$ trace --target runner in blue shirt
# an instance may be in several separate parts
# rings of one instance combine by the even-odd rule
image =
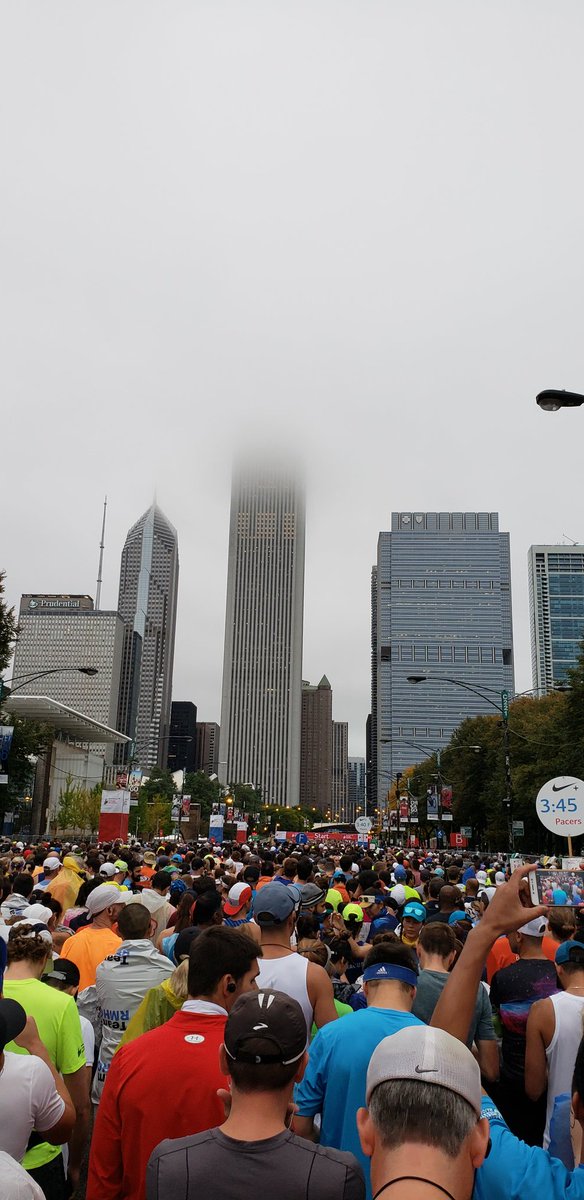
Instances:
[[[367,1069],[373,1050],[382,1039],[407,1026],[424,1024],[410,1013],[415,994],[418,969],[413,953],[404,945],[385,943],[372,948],[366,960],[363,978],[368,1007],[357,1012],[349,1019],[332,1022],[321,1029],[310,1046],[308,1065],[303,1079],[296,1089],[295,1097],[298,1113],[294,1120],[295,1131],[306,1138],[312,1135],[314,1115],[321,1113],[321,1145],[351,1151],[362,1165],[368,1182],[368,1161],[361,1148],[356,1123],[356,1111],[364,1105]],[[372,1199],[368,1183],[368,1200]]]

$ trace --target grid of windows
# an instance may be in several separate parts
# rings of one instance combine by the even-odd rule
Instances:
[[[532,667],[533,687],[544,693],[564,680],[569,669],[575,665],[584,631],[584,547],[532,546],[528,556],[531,632]]]
[[[302,639],[304,572],[304,502],[297,481],[269,469],[253,474],[238,474],[232,490],[219,766],[223,780],[252,782],[261,789],[266,803],[295,806],[299,801]]]
[[[125,625],[119,709],[119,728],[135,741],[135,757],[141,767],[148,768],[165,763],[170,732],[171,698],[179,567],[177,533],[160,509],[153,504],[128,533],[122,554],[118,608]]]
[[[448,675],[481,689],[514,689],[510,578],[509,534],[500,533],[497,513],[393,513],[390,532],[380,534],[377,560],[372,579],[372,714],[376,713],[375,754],[379,796],[385,795],[388,779],[412,763],[412,748],[404,744],[407,739],[431,738],[432,747],[444,746],[462,719],[493,709],[489,703],[463,688],[435,681]],[[406,677],[420,673],[432,676],[432,682],[412,685]]]

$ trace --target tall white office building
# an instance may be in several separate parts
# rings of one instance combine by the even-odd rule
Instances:
[[[171,702],[179,569],[177,532],[157,505],[153,504],[128,532],[122,554],[118,607],[125,627],[118,725],[135,743],[134,759],[143,768],[166,764],[170,734]]]
[[[533,689],[540,693],[545,693],[564,681],[568,670],[576,665],[584,630],[584,545],[533,545],[528,554]]]
[[[261,789],[264,803],[291,806],[299,804],[305,527],[304,494],[294,476],[270,467],[236,472],[232,483],[219,764],[219,778],[224,782],[249,782]]]
[[[123,641],[123,624],[118,612],[95,610],[91,596],[68,594],[25,594],[21,599],[18,622],[19,631],[15,651],[12,686],[14,694],[45,696],[57,701],[112,729],[116,728]],[[94,677],[78,672],[77,667],[91,667],[98,671]],[[111,761],[113,750],[100,748]],[[27,675],[33,677],[29,683],[25,683]]]

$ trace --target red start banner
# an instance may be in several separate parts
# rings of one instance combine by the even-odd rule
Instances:
[[[449,839],[451,847],[456,848],[466,848],[468,845],[468,839],[460,833],[451,833]]]

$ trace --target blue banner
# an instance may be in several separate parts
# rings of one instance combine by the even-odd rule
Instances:
[[[0,726],[0,762],[5,763],[9,756],[12,742],[14,727],[4,726]]]
[[[436,790],[432,789],[427,789],[427,820],[438,821],[438,795]]]

